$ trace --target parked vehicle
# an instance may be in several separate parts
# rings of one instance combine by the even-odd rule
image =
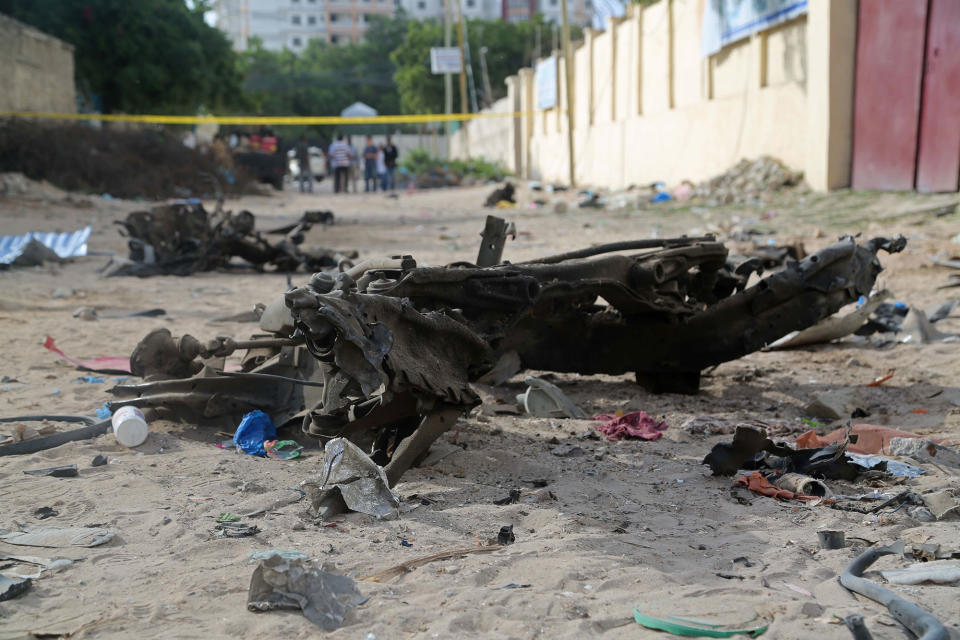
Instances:
[[[310,169],[316,181],[322,181],[326,175],[326,159],[322,150],[319,147],[313,146],[308,147]],[[292,148],[287,152],[288,164],[288,170],[294,181],[298,180],[300,173],[300,168],[296,156],[296,149]]]

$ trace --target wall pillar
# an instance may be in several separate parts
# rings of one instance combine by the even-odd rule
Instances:
[[[807,182],[814,190],[823,191],[849,186],[852,156],[853,108],[857,23],[857,0],[810,0],[807,21],[807,47],[808,62],[807,85],[807,146],[805,176]]]

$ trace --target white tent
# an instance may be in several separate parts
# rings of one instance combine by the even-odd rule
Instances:
[[[359,101],[352,104],[341,111],[341,117],[374,117],[378,115],[377,110]]]

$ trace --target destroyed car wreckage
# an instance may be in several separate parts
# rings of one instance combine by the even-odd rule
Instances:
[[[267,307],[259,325],[267,334],[241,343],[222,337],[203,344],[188,335],[175,340],[166,329],[155,330],[139,344],[131,359],[133,371],[146,382],[114,386],[112,409],[125,405],[156,409],[161,416],[238,420],[247,410],[262,409],[280,426],[300,420],[304,432],[324,440],[344,436],[364,449],[384,470],[391,486],[463,414],[481,402],[471,385],[504,357],[518,358],[522,368],[586,374],[635,374],[638,383],[655,392],[697,392],[702,369],[755,352],[789,332],[809,327],[870,292],[881,268],[877,251],[902,251],[906,240],[877,238],[860,244],[848,237],[747,286],[750,276],[762,270],[758,260],[734,256],[712,237],[647,240],[613,243],[517,264],[499,263],[504,237],[491,237],[490,229],[505,231],[506,225],[489,225],[478,264],[457,263],[442,267],[421,267],[409,256],[367,261],[334,274],[320,272]],[[246,349],[239,371],[224,371],[225,356]]]
[[[184,275],[228,267],[235,256],[254,268],[263,269],[269,266],[280,272],[292,272],[301,267],[310,272],[337,265],[340,259],[356,257],[355,251],[352,255],[341,256],[331,250],[315,247],[303,247],[304,235],[314,224],[333,224],[333,214],[328,211],[306,211],[298,222],[264,232],[285,237],[274,243],[255,230],[255,215],[248,211],[233,212],[223,211],[219,202],[216,210],[210,215],[200,203],[177,203],[158,206],[146,211],[133,211],[121,223],[121,234],[128,238],[129,259],[114,258],[103,271],[106,276],[134,275],[143,277],[157,275]]]

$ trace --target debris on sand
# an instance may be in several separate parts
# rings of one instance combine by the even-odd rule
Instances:
[[[727,171],[696,186],[694,190],[694,197],[706,200],[713,205],[720,205],[738,203],[746,203],[769,198],[772,194],[785,188],[799,186],[803,180],[803,173],[789,169],[783,162],[770,156],[763,156],[754,160],[743,159]]]
[[[274,336],[239,342],[225,337],[205,343],[186,335],[175,340],[165,328],[149,333],[130,359],[133,371],[152,381],[111,389],[124,399],[110,404],[160,408],[184,420],[187,414],[204,420],[226,415],[236,421],[245,412],[260,408],[280,428],[296,416],[306,434],[324,439],[346,436],[383,469],[390,487],[460,417],[481,401],[471,384],[490,371],[504,355],[515,351],[523,369],[617,375],[633,370],[638,383],[654,392],[697,392],[701,369],[754,352],[790,331],[812,325],[869,292],[881,268],[877,251],[900,252],[905,240],[877,238],[859,245],[848,237],[745,288],[743,284],[751,274],[731,271],[725,246],[710,237],[615,242],[527,262],[481,267],[459,263],[445,267],[419,267],[411,256],[366,261],[336,275],[316,273],[306,286],[293,289],[265,309],[260,327]],[[223,372],[222,359],[242,348],[251,350],[239,372]],[[614,252],[646,250],[630,256]],[[595,304],[601,296],[609,305]]]
[[[252,575],[248,595],[247,609],[254,612],[263,612],[278,609],[300,609],[305,617],[322,629],[329,631],[339,628],[349,611],[367,600],[360,592],[351,578],[330,572],[312,560],[286,552],[276,552],[260,555],[259,563]]]
[[[341,260],[356,256],[355,252],[340,253],[329,249],[303,246],[304,234],[314,224],[313,220],[327,217],[310,215],[329,212],[308,212],[297,224],[280,229],[286,232],[283,239],[276,242],[269,241],[255,229],[255,216],[247,210],[236,214],[218,209],[210,215],[201,204],[176,203],[154,207],[148,211],[131,212],[122,223],[122,234],[129,238],[129,259],[114,258],[103,271],[106,276],[188,275],[200,271],[207,271],[237,266],[231,262],[233,258],[241,258],[248,267],[263,270],[269,267],[282,272],[291,272],[302,268],[308,272],[316,272],[336,266]]]

